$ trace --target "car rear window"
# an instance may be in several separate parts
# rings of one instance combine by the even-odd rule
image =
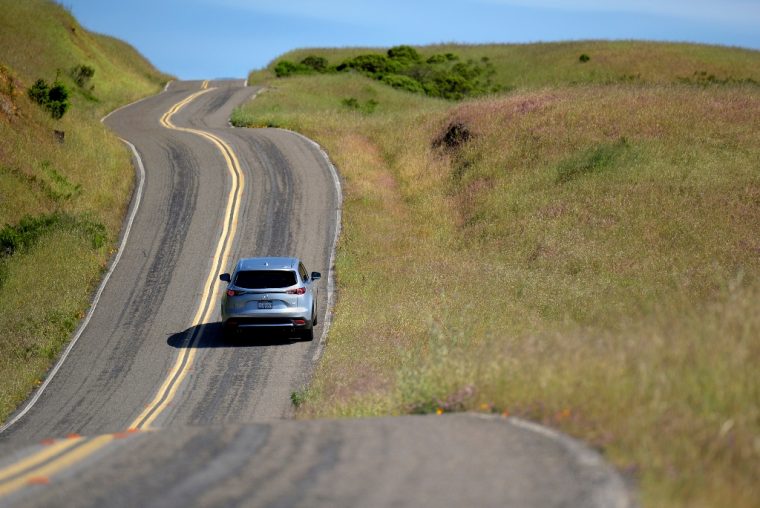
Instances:
[[[237,273],[234,283],[237,287],[248,289],[283,288],[295,285],[297,281],[295,272],[291,271],[271,271],[262,270],[258,271],[241,271]]]

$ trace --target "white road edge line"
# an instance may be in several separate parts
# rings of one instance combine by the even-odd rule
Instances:
[[[131,149],[138,166],[139,183],[131,204],[129,215],[117,253],[112,262],[98,289],[86,315],[70,342],[64,350],[56,364],[49,372],[43,382],[23,409],[14,415],[7,423],[0,427],[0,434],[7,430],[25,415],[36,403],[64,362],[88,324],[93,315],[102,293],[111,275],[115,269],[123,253],[138,208],[141,200],[145,177],[145,170],[142,160],[133,144],[120,137],[118,138]],[[156,96],[152,95],[137,100],[113,110],[101,118],[100,122],[104,123],[107,118],[118,111]],[[169,80],[163,90],[165,92],[173,80]]]
[[[134,145],[128,141],[118,138],[130,148],[137,163],[139,178],[139,183],[130,207],[129,215],[116,256],[112,260],[110,268],[104,277],[98,289],[86,315],[72,339],[64,350],[55,366],[51,369],[43,382],[23,409],[4,425],[0,429],[1,434],[19,420],[33,407],[62,365],[84,331],[92,317],[102,294],[123,253],[138,209],[141,201],[145,178],[145,169],[141,158]]]
[[[601,455],[582,442],[555,430],[533,422],[509,416],[508,421],[514,426],[534,433],[556,442],[575,458],[576,462],[592,475],[591,482],[593,489],[592,506],[596,508],[627,508],[634,506],[624,482],[617,471],[603,459]]]
[[[33,407],[62,365],[83,332],[93,315],[102,293],[111,275],[115,269],[122,255],[138,208],[141,200],[145,177],[145,172],[142,160],[133,144],[119,137],[120,140],[129,146],[138,165],[139,183],[131,204],[129,215],[117,253],[112,262],[98,289],[86,315],[70,342],[64,350],[55,366],[50,370],[43,382],[23,409],[17,413],[5,424],[0,429],[0,434],[17,422]],[[99,122],[104,123],[107,118],[118,111],[156,96],[152,95],[137,100],[113,110],[101,118]],[[163,90],[165,92],[173,80],[169,80]]]
[[[144,97],[125,105],[119,107],[108,113],[101,118],[100,122],[104,124],[105,120],[113,114],[121,110],[149,99],[155,97],[160,94],[155,94],[150,96]],[[166,87],[165,89],[160,93],[166,92]],[[167,85],[168,88],[168,82]]]
[[[332,176],[337,196],[336,221],[335,232],[333,239],[329,263],[327,286],[328,297],[323,324],[322,334],[312,359],[313,363],[318,361],[321,357],[323,353],[327,335],[332,323],[333,308],[335,304],[335,261],[337,244],[341,229],[341,217],[343,200],[341,183],[337,170],[326,152],[318,143],[302,134],[297,132],[286,129],[279,129],[296,135],[309,143],[319,151],[329,168]]]
[[[331,326],[333,310],[335,303],[335,261],[337,244],[341,229],[341,217],[343,197],[342,194],[342,188],[339,175],[327,152],[315,141],[298,132],[287,129],[279,128],[278,130],[284,131],[295,135],[306,141],[319,151],[330,170],[337,196],[336,222],[335,233],[332,244],[327,281],[327,288],[328,296],[322,330],[322,334],[312,359],[313,363],[318,361],[323,353],[327,335]],[[254,100],[259,94],[264,92],[267,89],[263,87],[258,90],[250,97],[249,101]],[[229,127],[235,128],[229,120],[228,121]],[[248,86],[247,78],[244,86]]]

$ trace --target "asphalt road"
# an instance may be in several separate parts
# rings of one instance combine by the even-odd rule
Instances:
[[[593,452],[567,438],[520,421],[471,415],[388,418],[353,421],[291,421],[290,394],[307,383],[321,346],[322,325],[317,327],[313,343],[261,335],[225,342],[219,332],[218,296],[209,289],[209,274],[229,270],[240,256],[300,255],[309,270],[329,273],[340,198],[328,161],[314,144],[296,134],[276,129],[233,129],[226,123],[232,108],[258,92],[241,81],[173,83],[165,92],[112,113],[104,123],[135,146],[146,169],[142,195],[121,258],[104,289],[90,321],[64,362],[31,408],[0,435],[0,506],[515,506],[628,506],[629,500],[620,477]],[[327,280],[324,276],[320,290],[319,312],[327,311]],[[171,117],[165,114],[191,96]],[[239,210],[232,221],[230,209]]]

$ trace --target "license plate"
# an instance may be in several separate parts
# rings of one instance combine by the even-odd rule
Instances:
[[[272,303],[273,302],[267,301],[262,301],[258,302],[258,309],[271,309],[273,308]]]

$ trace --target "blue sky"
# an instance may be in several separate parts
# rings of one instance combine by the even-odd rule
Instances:
[[[90,30],[115,36],[132,44],[161,70],[183,79],[199,79],[225,77],[245,77],[249,70],[261,67],[288,50],[303,47],[390,46],[398,44],[426,44],[446,42],[481,43],[510,43],[586,39],[639,39],[698,42],[746,47],[760,50],[760,0],[384,0],[337,0],[331,1],[287,0],[59,0]]]

